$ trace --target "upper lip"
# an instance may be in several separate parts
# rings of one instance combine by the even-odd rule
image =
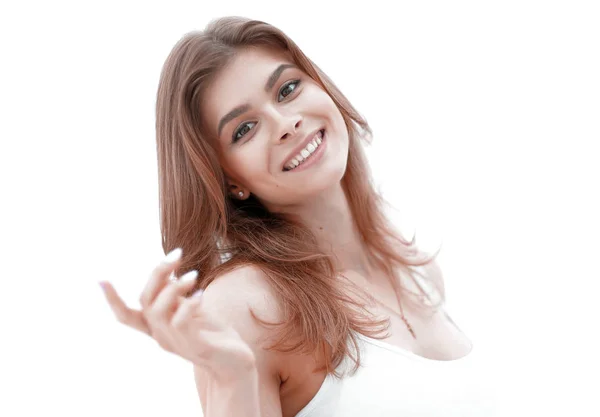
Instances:
[[[292,151],[287,157],[288,158],[284,159],[284,164],[282,168],[283,169],[285,168],[288,162],[303,150],[319,131],[323,130],[323,128],[318,128],[307,135]]]

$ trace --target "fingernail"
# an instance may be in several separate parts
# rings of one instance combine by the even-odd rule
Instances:
[[[167,254],[164,260],[165,263],[173,263],[180,259],[180,258],[182,254],[182,249],[180,248],[176,248]]]
[[[104,292],[105,290],[105,286],[104,282],[100,281],[98,283],[102,289]]]
[[[192,294],[192,297],[198,297],[202,296],[202,295],[204,291],[203,289],[199,289],[199,290]]]
[[[198,271],[196,270],[192,270],[181,276],[182,277],[178,280],[181,282],[189,282],[195,280],[198,274]]]

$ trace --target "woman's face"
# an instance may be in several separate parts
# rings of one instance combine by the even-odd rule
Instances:
[[[217,138],[223,167],[236,199],[238,191],[244,191],[244,199],[252,192],[268,209],[275,211],[286,207],[305,204],[313,197],[339,183],[345,171],[348,153],[348,132],[341,114],[328,94],[306,74],[294,65],[286,53],[264,49],[253,48],[240,51],[230,65],[220,72],[208,88],[200,110],[204,121],[212,136]],[[300,163],[296,168],[289,170],[289,163],[293,158]],[[324,129],[324,136],[315,140],[315,134]],[[314,151],[312,145],[306,150],[309,141],[318,145]]]

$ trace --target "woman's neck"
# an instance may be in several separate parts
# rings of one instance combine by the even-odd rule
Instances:
[[[333,255],[334,263],[337,270],[355,270],[368,277],[375,266],[370,262],[367,248],[355,224],[348,200],[340,183],[335,186],[313,199],[306,204],[294,209],[294,213],[315,235],[319,243],[320,248],[326,253]]]

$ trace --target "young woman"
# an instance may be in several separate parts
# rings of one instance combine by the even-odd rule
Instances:
[[[154,270],[140,298],[142,311],[128,309],[109,283],[102,283],[108,300],[120,321],[153,337],[165,349],[194,363],[195,380],[205,416],[338,416],[487,415],[474,386],[453,386],[458,369],[449,367],[472,357],[470,341],[443,311],[444,285],[434,256],[426,256],[397,232],[383,214],[383,199],[375,192],[361,142],[370,140],[370,127],[329,78],[280,30],[264,22],[229,16],[211,22],[203,32],[189,33],[178,42],[165,62],[158,89],[156,122],[163,248],[171,254]],[[178,280],[168,280],[172,272],[175,277],[190,271]]]

